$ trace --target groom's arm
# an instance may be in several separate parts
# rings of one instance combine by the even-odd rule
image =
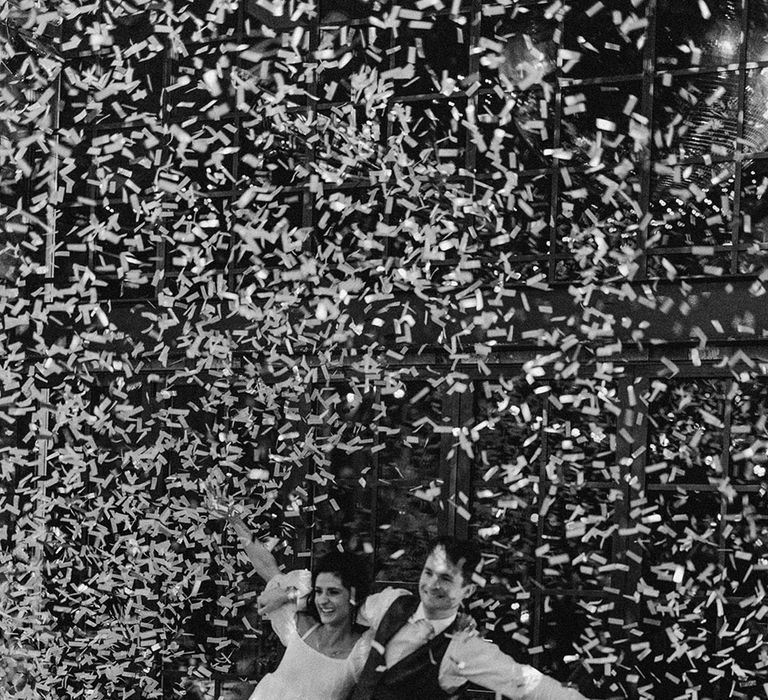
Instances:
[[[460,634],[454,637],[441,663],[439,679],[441,687],[448,692],[455,690],[468,681],[515,700],[586,700],[577,690],[566,687],[530,666],[518,663],[511,657],[503,653],[497,646],[478,637]]]
[[[397,597],[408,594],[407,590],[388,587],[381,592],[369,595],[358,613],[356,622],[371,629],[375,633],[383,616]]]

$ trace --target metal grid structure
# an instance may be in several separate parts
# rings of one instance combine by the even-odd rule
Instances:
[[[648,364],[631,365],[613,388],[614,395],[593,418],[567,408],[578,392],[554,384],[539,408],[538,419],[545,436],[519,484],[534,489],[535,497],[512,499],[511,508],[537,504],[512,518],[513,528],[525,529],[532,513],[539,550],[528,554],[530,605],[513,604],[529,651],[541,666],[557,665],[569,649],[562,636],[582,652],[593,642],[583,636],[584,620],[598,618],[606,627],[623,626],[627,634],[591,663],[610,662],[612,654],[626,659],[634,657],[641,672],[634,688],[621,684],[612,689],[620,696],[631,696],[643,687],[658,695],[682,690],[680,664],[669,663],[676,655],[655,630],[664,627],[664,597],[677,571],[695,560],[698,573],[712,567],[701,588],[680,603],[702,618],[688,617],[689,623],[700,632],[715,657],[725,657],[737,650],[728,640],[739,626],[739,607],[767,564],[760,537],[750,543],[740,530],[746,512],[761,512],[765,505],[764,469],[761,455],[747,457],[743,450],[749,430],[738,415],[746,395],[763,391],[759,385],[741,384],[714,371],[705,375],[690,365],[672,380],[649,379]],[[601,507],[613,508],[608,529],[580,538],[585,523],[577,513]],[[714,673],[705,687],[716,697],[732,697],[732,679]],[[574,484],[567,476],[569,460],[592,466],[593,479]],[[635,604],[639,580],[658,588],[659,604]],[[473,494],[480,509],[490,489],[475,464]],[[709,615],[707,598],[719,584],[726,593],[716,615]],[[677,544],[681,528],[691,527],[693,557]],[[523,421],[512,421],[513,456],[527,451],[517,447]],[[566,542],[568,557],[552,567],[552,551]],[[504,525],[504,519],[489,517],[476,517],[476,527]],[[754,569],[740,566],[739,556],[757,554]],[[650,531],[647,523],[670,522],[670,528]],[[501,559],[509,571],[515,559],[502,550]],[[668,389],[683,402],[693,399],[685,410],[666,393]],[[559,626],[574,618],[581,620],[564,633]],[[764,411],[762,399],[749,402],[753,410]],[[582,396],[596,406],[602,404],[599,396]],[[724,476],[730,478],[732,493],[723,491]],[[694,445],[686,459],[685,443]],[[558,602],[555,614],[550,614],[553,600]],[[715,630],[732,632],[720,637]],[[508,628],[516,631],[514,618]]]
[[[673,276],[750,274],[757,270],[764,241],[761,189],[763,181],[765,69],[763,33],[766,9],[760,2],[716,3],[715,16],[704,21],[696,3],[624,3],[636,18],[636,26],[613,26],[608,11],[591,12],[589,3],[575,3],[569,12],[555,10],[547,3],[472,3],[463,2],[419,20],[404,20],[401,34],[372,27],[360,2],[360,20],[348,16],[355,3],[323,3],[314,18],[274,20],[267,34],[257,29],[266,16],[256,3],[241,3],[226,19],[219,36],[185,42],[183,52],[167,52],[145,21],[131,18],[115,41],[136,45],[139,36],[156,47],[150,59],[125,58],[144,112],[161,125],[183,125],[193,119],[192,139],[213,144],[208,158],[193,153],[182,158],[181,173],[142,159],[142,135],[125,112],[107,107],[89,117],[77,111],[64,127],[83,126],[82,166],[62,172],[66,189],[58,232],[61,239],[94,213],[105,219],[130,204],[118,217],[118,229],[136,236],[135,203],[143,188],[162,173],[208,192],[207,210],[184,211],[166,201],[161,218],[182,215],[189,230],[204,221],[220,222],[224,231],[201,252],[211,264],[226,270],[233,290],[239,265],[228,259],[232,243],[226,232],[230,203],[246,189],[264,140],[243,111],[201,113],[211,94],[199,88],[202,74],[225,56],[234,76],[249,69],[246,48],[271,42],[270,51],[291,54],[286,66],[304,65],[312,54],[344,57],[301,76],[306,91],[294,108],[322,113],[345,107],[350,89],[343,79],[371,59],[373,45],[384,53],[392,71],[417,65],[415,77],[394,81],[393,103],[407,106],[416,133],[452,163],[470,194],[497,189],[499,143],[493,149],[494,129],[503,140],[505,158],[514,151],[522,206],[513,204],[504,224],[506,234],[522,223],[521,233],[504,243],[478,239],[478,257],[489,263],[503,254],[512,261],[504,271],[491,264],[488,282],[511,284],[539,275],[550,282],[580,279],[574,252],[586,243],[573,233],[603,221],[609,249],[640,249],[635,279]],[[161,231],[144,232],[134,245],[89,244],[57,261],[63,273],[79,260],[103,275],[107,299],[153,298],[160,279],[172,279],[188,251],[179,230],[165,236]],[[319,199],[296,168],[313,148],[274,139],[267,146],[273,182],[284,178],[285,213],[294,225],[317,227]],[[512,95],[501,92],[494,63],[537,61],[542,81]],[[141,259],[144,268],[139,278],[121,278],[119,254]],[[94,53],[79,46],[66,52],[73,68],[84,72]],[[338,192],[365,202],[365,179],[339,184]],[[381,123],[382,143],[398,127],[393,119]],[[602,41],[617,60],[601,60],[596,52]],[[476,125],[467,129],[458,115],[476,114]],[[288,37],[301,28],[301,44],[294,47]],[[504,201],[490,198],[503,218]],[[455,82],[438,89],[446,74]],[[617,260],[604,273],[617,274]],[[190,233],[194,248],[203,244]],[[111,61],[110,48],[100,50]]]
[[[565,680],[574,669],[568,663],[581,654],[596,670],[622,659],[639,671],[634,683],[616,682],[610,696],[633,697],[641,691],[670,695],[702,679],[674,657],[674,648],[662,631],[669,620],[664,598],[686,566],[696,565],[700,583],[674,603],[688,609],[686,638],[699,636],[715,659],[736,655],[746,668],[755,651],[738,648],[742,609],[768,566],[765,544],[766,518],[757,517],[762,536],[745,534],[746,515],[766,512],[764,440],[754,431],[768,408],[763,384],[743,383],[713,366],[695,367],[680,349],[680,375],[661,379],[663,364],[648,358],[628,362],[618,377],[600,384],[543,377],[534,385],[510,392],[521,365],[497,366],[489,377],[467,371],[467,392],[438,397],[446,424],[480,432],[472,458],[458,446],[454,429],[448,429],[437,444],[416,436],[407,454],[389,455],[364,464],[377,474],[366,489],[357,484],[359,469],[338,487],[353,496],[338,500],[344,510],[319,504],[314,529],[315,545],[322,548],[323,534],[346,536],[339,519],[364,537],[386,522],[385,536],[372,536],[381,570],[377,586],[411,587],[419,572],[421,536],[438,531],[485,542],[487,587],[474,607],[491,625],[489,635],[517,658],[525,659]],[[713,670],[705,687],[715,697],[732,697],[733,677]],[[427,508],[419,503],[435,480],[442,484],[445,510]],[[615,629],[600,655],[589,651],[601,642],[583,635],[589,629]],[[692,554],[679,545],[680,534],[689,527]],[[650,604],[635,597],[637,591],[654,589]],[[578,670],[569,679],[590,687]],[[722,587],[723,595],[716,604],[711,592]],[[415,382],[407,394],[417,394],[423,387]],[[648,523],[670,523],[659,531]],[[590,522],[600,523],[589,536]]]
[[[418,575],[425,539],[438,532],[469,536],[485,543],[487,585],[472,610],[491,625],[487,634],[517,658],[589,688],[589,679],[571,663],[579,656],[588,660],[597,675],[623,657],[640,672],[635,683],[618,682],[611,695],[634,697],[641,688],[658,694],[682,688],[702,671],[675,660],[673,644],[662,631],[672,618],[665,596],[675,588],[675,576],[694,564],[700,583],[669,604],[685,608],[685,640],[698,637],[714,658],[735,658],[747,668],[756,651],[739,647],[743,607],[767,571],[766,518],[758,515],[759,533],[747,533],[748,515],[766,513],[765,442],[760,416],[768,415],[768,394],[763,384],[744,383],[713,365],[695,367],[681,348],[679,376],[658,379],[662,365],[650,360],[629,362],[620,378],[598,386],[543,377],[533,386],[520,389],[516,413],[501,405],[522,366],[513,364],[496,367],[490,377],[467,372],[468,392],[448,395],[433,387],[414,405],[408,401],[426,388],[424,382],[409,383],[402,404],[410,407],[392,427],[392,435],[356,433],[361,440],[369,440],[374,457],[336,455],[325,468],[336,476],[336,489],[309,503],[312,516],[297,521],[297,540],[306,539],[307,554],[323,552],[338,537],[371,542],[379,573],[376,586],[412,587]],[[375,395],[359,406],[350,401],[350,421],[364,426],[383,398]],[[713,672],[706,687],[713,697],[731,697],[733,677]],[[473,445],[474,459],[457,446],[454,425],[482,433]],[[611,629],[611,643],[598,654],[590,651],[600,641],[583,637],[585,629]],[[419,418],[444,416],[445,433],[418,431]],[[232,697],[237,675],[213,674],[222,697]],[[440,487],[446,508],[440,508],[424,493]],[[691,552],[680,546],[681,534],[688,529]],[[591,513],[599,527],[587,538]],[[255,652],[274,659],[267,644]],[[641,601],[633,596],[655,590]]]
[[[579,280],[570,225],[609,220],[614,224],[607,248],[641,250],[606,264],[604,275],[615,275],[621,263],[637,265],[636,279],[674,276],[715,278],[755,273],[766,239],[762,194],[766,157],[765,130],[768,6],[761,0],[718,3],[710,23],[679,22],[700,13],[699,4],[656,1],[621,4],[639,20],[620,35],[605,14],[593,21],[592,2],[576,2],[571,13],[558,12],[551,3],[457,2],[394,32],[371,33],[366,4],[322,2],[315,17],[276,21],[250,0],[222,14],[219,36],[161,40],[144,15],[128,16],[115,41],[124,48],[126,81],[136,80],[133,115],[104,95],[98,108],[86,97],[103,88],[92,66],[100,54],[112,61],[112,50],[69,45],[77,30],[64,27],[62,48],[73,77],[66,77],[60,128],[83,130],[73,167],[60,171],[61,205],[56,233],[56,279],[62,286],[86,267],[100,277],[98,293],[116,305],[158,301],[179,282],[178,263],[196,257],[223,271],[228,291],[238,291],[243,270],[232,257],[232,204],[247,188],[252,171],[269,170],[285,197],[275,217],[324,233],[317,215],[318,195],[300,166],[313,155],[313,145],[284,142],[275,134],[259,141],[259,130],[241,111],[205,114],[211,93],[200,89],[203,74],[227,57],[234,75],[252,68],[246,53],[252,46],[285,59],[284,72],[297,74],[317,50],[339,66],[304,72],[306,96],[296,101],[295,110],[332,111],[346,105],[344,75],[371,59],[370,45],[379,41],[390,70],[413,64],[415,75],[399,81],[391,102],[404,105],[443,159],[456,164],[455,179],[470,192],[497,190],[495,160],[509,155],[488,148],[497,127],[518,157],[519,197],[501,233],[520,225],[519,236],[500,244],[478,236],[479,259],[508,259],[507,267],[489,263],[486,284]],[[515,555],[502,545],[495,553],[500,577],[518,576],[523,589],[509,593],[507,642],[515,653],[562,674],[561,644],[553,644],[552,612],[604,618],[606,625],[625,625],[627,654],[643,656],[642,639],[664,614],[635,608],[626,598],[652,570],[651,553],[665,542],[644,543],[642,520],[674,508],[701,521],[702,561],[715,562],[746,582],[736,554],[746,546],[736,540],[740,516],[707,472],[690,479],[660,479],[665,452],[682,428],[666,423],[666,406],[637,398],[652,395],[659,366],[651,352],[628,362],[624,374],[587,390],[586,402],[610,418],[605,425],[577,425],[562,397],[576,393],[572,387],[541,392],[530,413],[508,425],[510,445],[476,444],[474,461],[457,445],[457,433],[485,420],[507,421],[493,414],[494,382],[517,372],[533,351],[509,349],[489,377],[467,375],[467,392],[445,395],[428,383],[410,386],[395,434],[413,433],[413,448],[393,454],[379,436],[362,436],[378,449],[363,467],[376,475],[365,489],[340,475],[340,488],[370,499],[369,515],[354,525],[371,534],[376,562],[386,566],[380,583],[413,582],[414,562],[393,557],[414,527],[463,535],[507,522],[535,529],[536,551]],[[712,420],[690,419],[684,429],[712,437],[707,456],[717,460],[716,476],[730,475],[737,500],[745,498],[758,510],[765,505],[761,452],[744,458],[745,423],[738,423],[741,388],[730,364],[697,366],[683,348],[678,379],[711,377],[712,385],[691,385],[690,394]],[[594,552],[583,552],[579,570],[548,564],[568,514],[544,518],[545,503],[567,507],[591,502],[587,493],[620,494],[612,517],[617,526]],[[525,507],[510,505],[503,517],[485,505],[482,492],[494,488],[486,451],[496,449],[501,460],[516,449],[525,425],[534,426],[537,452],[521,475],[532,494]],[[493,54],[533,51],[547,77],[513,96],[513,118],[500,123],[497,115],[510,98],[499,89]],[[707,623],[716,654],[733,654],[726,632],[738,628],[738,588]],[[218,142],[214,157],[186,154],[173,169],[147,153],[172,154],[186,128],[196,141]],[[145,187],[166,179],[168,195],[150,203],[157,210],[150,226],[138,225],[134,213],[149,211],[142,197]],[[595,469],[595,480],[571,485],[562,473],[570,454]],[[338,517],[318,507],[309,541],[339,528]],[[413,488],[430,488],[435,482],[449,505],[444,511],[420,503]],[[366,201],[366,180],[350,178],[333,193]],[[653,640],[645,659],[647,673],[670,653],[666,641]],[[563,444],[583,436],[585,429],[609,446],[597,452]],[[446,427],[423,441],[416,429],[425,416]],[[155,148],[148,118],[171,134],[161,150]],[[206,192],[205,206],[183,202],[184,187]],[[91,219],[109,223],[106,235],[83,235]],[[727,698],[730,679],[714,675],[712,693]],[[380,525],[395,512],[406,518],[401,528],[380,531]],[[121,254],[144,263],[127,277],[121,271]],[[461,125],[467,110],[479,116],[477,131]],[[398,125],[387,118],[380,126],[382,144]],[[152,57],[128,55],[136,43],[145,41]],[[389,239],[384,255],[399,255],[397,239]],[[437,90],[445,71],[457,88]],[[678,113],[686,129],[665,129]],[[660,581],[676,572],[662,567],[654,574]],[[413,405],[406,401],[426,387],[428,393]],[[365,399],[372,408],[384,399],[375,395]],[[396,211],[381,213],[384,222],[398,217]],[[706,595],[691,596],[692,611]],[[648,502],[632,504],[645,490]],[[765,408],[762,394],[751,405]],[[648,679],[638,678],[631,695]],[[443,268],[456,267],[448,255]]]

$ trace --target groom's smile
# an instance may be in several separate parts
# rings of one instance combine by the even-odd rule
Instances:
[[[436,547],[429,555],[424,565],[419,582],[419,591],[422,604],[427,617],[436,619],[448,617],[454,614],[458,609],[465,597],[471,594],[474,585],[465,583],[461,563],[453,564],[446,555],[445,550],[441,547]]]

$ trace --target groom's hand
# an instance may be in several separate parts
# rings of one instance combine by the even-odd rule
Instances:
[[[263,592],[257,599],[257,611],[259,615],[266,616],[295,599],[291,597],[289,592],[280,588],[276,588]]]

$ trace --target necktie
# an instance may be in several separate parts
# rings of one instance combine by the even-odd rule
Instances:
[[[407,656],[425,644],[435,636],[435,632],[431,624],[425,619],[421,619],[416,621],[408,623],[401,628],[388,643],[385,650],[385,661],[388,668],[390,668]]]

